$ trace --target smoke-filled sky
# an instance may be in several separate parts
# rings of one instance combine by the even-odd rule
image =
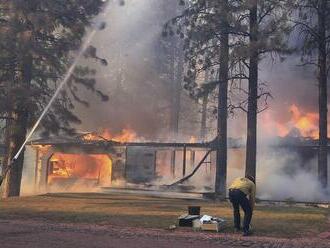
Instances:
[[[157,73],[157,68],[156,59],[158,42],[161,35],[162,26],[165,22],[159,14],[159,0],[127,0],[125,5],[121,6],[118,1],[113,1],[107,14],[105,20],[99,20],[107,23],[106,29],[97,34],[92,44],[98,48],[98,55],[103,58],[107,59],[110,64],[106,67],[88,62],[92,67],[96,68],[98,72],[96,76],[98,85],[110,98],[110,102],[102,103],[94,96],[90,96],[88,92],[85,93],[86,97],[90,100],[91,104],[90,108],[78,107],[78,112],[83,122],[79,129],[82,131],[88,131],[97,130],[101,128],[110,128],[114,132],[119,132],[125,128],[130,128],[135,130],[139,135],[151,138],[156,136],[161,133],[164,126],[162,112],[166,115],[169,95],[168,94],[168,86]]]
[[[96,77],[100,88],[110,96],[110,101],[102,104],[96,97],[87,92],[86,96],[91,102],[90,108],[78,107],[77,110],[83,122],[79,129],[81,131],[97,130],[101,128],[110,128],[116,133],[125,128],[133,128],[138,135],[153,139],[165,137],[169,107],[169,84],[160,77],[157,68],[157,58],[159,43],[163,25],[171,16],[162,9],[171,1],[174,7],[178,1],[158,0],[126,0],[124,6],[120,5],[121,0],[111,2],[110,10],[105,19],[107,26],[105,30],[99,32],[92,43],[98,48],[98,56],[106,58],[110,64],[106,67],[88,62],[99,71]],[[293,128],[299,126],[296,122],[300,121],[302,126],[306,120],[292,120],[292,106],[299,110],[301,117],[311,117],[312,113],[317,111],[317,88],[314,68],[299,67],[299,55],[291,55],[283,62],[276,61],[274,64],[271,59],[265,59],[260,65],[260,76],[262,81],[267,83],[274,98],[269,100],[270,106],[268,110],[259,115],[259,137],[285,135]],[[245,114],[239,112],[229,120],[229,135],[233,137],[245,137]],[[198,124],[196,130],[192,130],[191,135],[199,136]],[[181,103],[188,106],[194,103],[188,99]],[[196,110],[196,120],[200,118]],[[305,133],[311,134],[314,130]],[[183,122],[182,126],[187,126]]]

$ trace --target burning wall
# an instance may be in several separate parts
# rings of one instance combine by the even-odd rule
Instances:
[[[196,164],[205,155],[205,150],[209,149],[204,144],[156,143],[141,143],[127,142],[131,137],[135,137],[132,133],[126,131],[118,136],[113,136],[108,132],[88,134],[80,135],[74,138],[63,138],[59,137],[47,140],[43,140],[33,141],[31,145],[36,151],[36,155],[35,182],[41,191],[47,191],[78,190],[81,185],[85,185],[84,191],[88,188],[104,186],[118,186],[118,182],[129,184],[149,184],[154,182],[161,178],[171,182],[180,177],[191,172]],[[211,171],[211,161],[207,160],[208,165],[201,170],[201,175],[205,174],[210,175]],[[198,148],[200,146],[205,148]]]
[[[35,183],[39,191],[55,191],[87,189],[91,190],[94,187],[111,185],[112,182],[123,177],[123,167],[125,163],[125,148],[121,146],[114,147],[104,142],[95,142],[73,139],[71,141],[67,140],[58,143],[51,140],[40,140],[31,145],[36,152],[35,175]]]
[[[71,139],[61,137],[35,142],[34,146],[37,152],[36,182],[43,191],[69,191],[73,190],[80,191],[89,191],[101,186],[128,186],[132,184],[136,187],[140,185],[158,186],[166,184],[170,184],[188,174],[193,170],[210,147],[206,144],[182,143],[167,143],[147,142],[141,143],[133,142],[137,135],[132,131],[126,130],[117,135],[113,135],[108,131],[80,135]],[[310,181],[313,190],[318,189],[316,175],[313,160],[316,155],[316,141],[312,139],[301,139],[301,137],[284,137],[275,142],[259,149],[258,157],[257,178],[260,197],[279,200],[291,197],[297,199],[312,200],[316,197],[322,197],[316,192],[307,191],[310,198],[304,198],[300,191],[286,191],[288,194],[282,194],[275,186],[274,180],[285,182],[294,189],[300,188],[298,184],[305,179]],[[194,191],[213,191],[215,176],[215,152],[212,152],[198,172],[185,183],[185,188]],[[241,142],[230,138],[228,156],[228,170],[227,183],[231,182],[234,177],[244,175],[245,149]],[[299,120],[297,112],[293,120]],[[276,155],[282,158],[280,160],[276,159]],[[82,183],[85,187],[81,187]]]
[[[102,154],[95,154],[91,155],[87,154],[78,154],[58,153],[54,153],[49,160],[48,166],[47,179],[47,184],[50,186],[58,184],[61,184],[66,181],[70,181],[74,182],[78,180],[83,181],[93,181],[97,185],[106,186],[111,184],[112,160],[110,155]]]

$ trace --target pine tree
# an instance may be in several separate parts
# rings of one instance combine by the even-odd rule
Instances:
[[[328,123],[327,118],[328,110],[327,103],[328,99],[327,92],[328,72],[330,68],[328,58],[330,41],[329,37],[330,31],[330,20],[329,16],[330,12],[330,1],[326,0],[318,0],[314,1],[310,0],[305,0],[301,1],[295,1],[292,6],[298,11],[297,18],[293,20],[302,36],[303,42],[301,47],[298,47],[302,53],[302,57],[303,65],[308,66],[316,66],[318,73],[319,109],[319,137],[318,160],[318,171],[319,181],[323,188],[327,188],[328,178],[328,160],[327,156],[328,144],[328,132],[327,127]]]
[[[100,12],[104,3],[100,0],[80,0],[68,1],[36,0],[14,0],[10,1],[0,1],[0,64],[0,87],[3,89],[0,94],[0,116],[6,119],[6,157],[4,161],[5,168],[11,164],[12,159],[24,141],[28,130],[35,121],[55,91],[60,80],[73,58],[74,51],[79,48],[87,28],[91,23],[92,18]],[[99,95],[103,100],[107,100],[107,96],[95,88],[95,81],[92,76],[96,73],[87,67],[81,67],[76,69],[65,90],[63,90],[50,111],[40,125],[46,134],[64,132],[71,135],[74,130],[70,125],[81,121],[73,114],[74,100],[88,106],[86,101],[80,97],[77,91],[78,87],[83,86]],[[8,172],[5,182],[3,193],[3,197],[18,196],[20,192],[20,186],[23,166],[24,154],[23,152]],[[90,57],[93,54],[85,54]],[[91,48],[89,52],[95,50]]]
[[[287,41],[288,36],[291,30],[288,19],[288,14],[290,11],[287,7],[287,1],[246,0],[241,2],[238,6],[240,10],[236,25],[237,29],[237,33],[236,37],[239,44],[235,49],[234,53],[237,58],[238,64],[240,69],[238,71],[242,79],[246,78],[248,81],[247,91],[243,85],[243,92],[247,92],[247,101],[242,101],[238,107],[247,113],[247,131],[246,154],[246,167],[245,174],[256,177],[257,138],[257,115],[268,107],[267,105],[261,108],[258,103],[260,99],[267,102],[267,98],[271,96],[269,92],[265,90],[259,79],[259,62],[271,54],[275,54],[280,56],[289,52]]]
[[[218,109],[218,139],[216,161],[216,167],[215,192],[223,198],[226,196],[227,163],[227,129],[228,107],[228,88],[229,66],[229,24],[229,13],[230,9],[228,5],[228,0],[222,0],[219,6],[220,24],[221,22],[220,31],[220,58],[219,66]]]
[[[199,97],[206,93],[207,89],[218,89],[218,105],[217,110],[218,118],[216,146],[217,156],[216,170],[215,191],[219,196],[224,197],[226,190],[227,160],[227,143],[228,89],[229,67],[229,41],[230,29],[229,22],[231,14],[229,1],[225,0],[221,1],[209,0],[210,1],[200,0],[195,1],[187,1],[186,8],[182,14],[172,20],[166,27],[165,32],[176,34],[184,39],[184,43],[186,71],[184,88],[189,92],[192,97]],[[217,74],[216,81],[209,82],[203,85],[198,85],[197,80],[200,74],[204,74],[208,69],[211,75]]]
[[[246,173],[255,176],[256,166],[257,136],[257,114],[266,108],[258,108],[258,100],[267,100],[270,95],[259,82],[258,73],[260,60],[271,54],[279,54],[287,52],[286,39],[290,30],[286,15],[286,1],[264,1],[260,0],[230,1],[198,0],[189,2],[185,11],[173,21],[176,25],[177,31],[168,27],[169,32],[177,33],[184,38],[184,44],[187,69],[185,80],[185,88],[194,96],[203,94],[205,87],[196,83],[196,79],[207,70],[212,74],[217,74],[219,78],[214,82],[209,82],[218,86],[219,101],[218,110],[218,149],[216,189],[218,193],[225,186],[226,160],[227,149],[226,145],[227,133],[226,122],[228,113],[223,108],[229,109],[231,113],[238,109],[244,110],[248,116]],[[238,101],[234,101],[233,95],[246,93],[246,96],[240,97]],[[221,46],[225,43],[227,47],[226,49]],[[226,81],[227,85],[220,83]],[[228,87],[228,80],[231,82]],[[244,83],[248,81],[248,86]]]
[[[183,43],[182,39],[178,36],[174,35],[172,32],[171,35],[167,35],[162,37],[160,44],[160,48],[161,52],[160,56],[161,60],[159,63],[162,67],[161,70],[164,77],[169,85],[169,91],[171,96],[169,101],[170,109],[169,127],[171,135],[174,137],[178,137],[179,130],[181,107],[181,99],[183,79],[184,69],[184,58]],[[178,14],[182,9],[182,8],[177,1],[173,1],[169,2],[163,2],[161,5],[162,11],[165,18],[170,19]]]

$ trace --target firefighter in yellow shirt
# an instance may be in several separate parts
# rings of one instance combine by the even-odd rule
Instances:
[[[247,177],[238,178],[234,180],[229,188],[229,198],[233,206],[234,212],[234,226],[236,231],[241,231],[240,220],[240,216],[239,207],[241,206],[244,212],[243,231],[243,236],[249,236],[249,229],[255,202],[256,186],[254,177],[250,176],[245,176]]]

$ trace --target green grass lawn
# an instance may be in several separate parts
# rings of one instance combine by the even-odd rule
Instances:
[[[116,194],[102,194],[90,193],[76,194],[51,194],[38,196],[6,199],[0,200],[0,219],[10,218],[19,219],[40,219],[58,222],[107,224],[123,226],[154,228],[167,228],[170,224],[175,224],[178,216],[185,213],[188,205],[197,205],[201,206],[201,214],[206,214],[225,218],[228,221],[224,232],[232,233],[232,211],[229,203],[216,203],[208,201],[172,199],[143,196]],[[262,236],[287,237],[289,238],[298,237],[314,236],[323,231],[330,230],[328,219],[330,214],[329,209],[294,207],[271,206],[267,207],[257,206],[253,218],[253,227],[255,235]]]

